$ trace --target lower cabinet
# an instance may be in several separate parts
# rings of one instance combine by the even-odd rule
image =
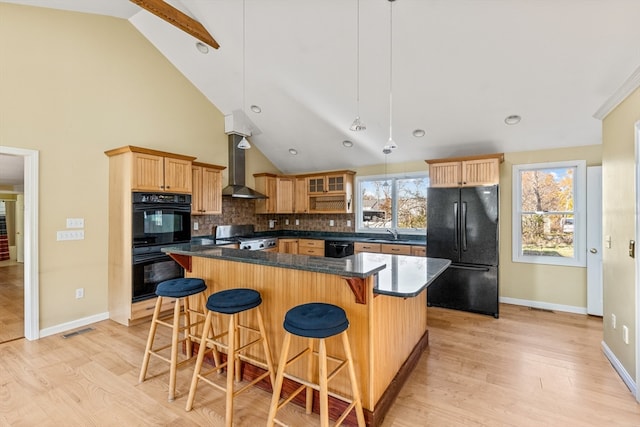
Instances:
[[[411,246],[407,245],[389,244],[381,244],[381,253],[399,255],[411,255]]]
[[[157,298],[153,298],[131,304],[131,321],[147,317],[152,316],[156,305]],[[161,310],[162,312],[170,310],[173,310],[175,303],[176,299],[172,298],[164,298]]]
[[[278,239],[278,253],[298,254],[298,239]]]
[[[361,252],[380,253],[381,251],[381,244],[377,243],[371,243],[355,242],[354,245],[354,252],[357,253]]]
[[[310,239],[298,239],[298,254],[316,256],[324,256],[324,240]]]

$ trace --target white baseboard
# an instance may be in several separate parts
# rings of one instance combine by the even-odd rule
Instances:
[[[601,344],[605,356],[610,362],[614,369],[619,375],[625,384],[629,389],[634,396],[637,396],[637,386],[635,382],[611,350],[603,340]]]
[[[65,323],[50,327],[40,330],[40,338],[68,331],[74,329],[89,325],[109,318],[109,313],[105,312]]]
[[[500,297],[499,300],[502,303],[517,305],[549,310],[566,312],[578,314],[587,314],[587,311],[586,307],[571,306],[567,305],[556,304],[538,301],[527,300],[505,297]]]

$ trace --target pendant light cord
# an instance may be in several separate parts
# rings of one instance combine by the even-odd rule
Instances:
[[[242,85],[243,90],[242,101],[242,108],[243,112],[245,111],[246,97],[246,87],[245,89],[246,83],[246,4],[245,0],[243,0],[243,28],[242,26],[243,36],[242,46],[243,52],[243,75],[242,80],[243,78]]]
[[[393,68],[392,64],[393,54],[393,11],[393,0],[389,0],[390,4],[390,62],[389,60],[390,67],[389,100],[389,140],[392,141],[392,117],[393,111],[392,94]]]
[[[360,86],[359,78],[360,68],[360,45],[359,41],[360,31],[360,0],[357,0],[357,27],[356,25],[357,31],[357,86],[357,117],[359,117],[359,104],[360,98],[359,100]]]

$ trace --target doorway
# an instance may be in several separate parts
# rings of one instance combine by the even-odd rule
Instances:
[[[18,236],[22,236],[23,231],[19,228],[23,222],[17,220],[23,217],[23,211],[19,210],[18,198],[23,199],[23,194],[8,193],[6,190],[2,190],[0,196],[0,343],[11,341],[24,337],[24,272],[23,255],[18,256]],[[13,161],[19,161],[21,173],[23,159],[16,157]],[[17,186],[12,188],[22,187],[22,177]]]
[[[39,322],[39,292],[38,269],[38,197],[39,155],[38,151],[4,146],[0,146],[0,156],[12,156],[22,158],[24,167],[23,178],[23,189],[24,203],[23,207],[24,233],[22,237],[24,252],[24,262],[22,270],[23,294],[23,305],[24,337],[29,340],[38,339],[40,335]]]

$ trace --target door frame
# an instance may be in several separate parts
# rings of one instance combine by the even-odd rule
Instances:
[[[636,295],[635,314],[635,328],[636,334],[635,338],[636,346],[635,352],[636,372],[636,376],[635,380],[636,390],[635,396],[637,401],[640,402],[640,392],[638,388],[640,384],[640,299],[640,258],[636,250],[635,263],[635,281],[636,279],[635,288]],[[640,239],[640,121],[635,122],[635,163],[636,169],[635,173],[636,177],[636,192],[635,197],[636,205],[635,220],[636,218],[635,233],[636,248]]]
[[[38,252],[38,216],[39,152],[35,150],[22,149],[4,146],[0,146],[0,154],[5,154],[23,157],[24,165],[24,335],[27,340],[35,340],[40,337],[39,318],[39,280],[38,267],[39,263]]]

